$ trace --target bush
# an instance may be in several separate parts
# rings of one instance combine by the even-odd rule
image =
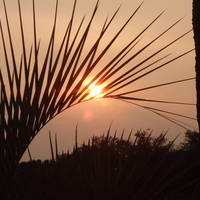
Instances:
[[[116,200],[121,199],[127,200],[136,199],[142,200],[171,199],[191,199],[195,190],[194,186],[197,182],[188,178],[191,171],[187,162],[186,166],[185,152],[179,149],[175,149],[170,141],[169,142],[164,133],[154,138],[148,131],[138,131],[135,135],[135,140],[126,139],[115,137],[111,137],[109,131],[107,136],[93,137],[87,144],[83,143],[80,147],[74,148],[73,152],[65,154],[57,155],[56,159],[41,161],[22,162],[19,166],[12,181],[12,185],[7,192],[10,196],[6,195],[8,199],[40,199],[68,199],[72,200],[83,199],[112,199]],[[197,168],[192,168],[192,170],[197,170]]]

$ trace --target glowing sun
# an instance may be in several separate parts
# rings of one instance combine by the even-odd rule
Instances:
[[[93,96],[98,97],[101,95],[102,90],[102,86],[101,85],[97,86],[94,85],[91,89],[90,92],[89,97],[95,97]]]
[[[90,85],[88,89],[90,90],[88,91],[89,93],[88,97],[91,98],[92,97],[96,98],[101,97],[101,95],[103,87],[102,85],[96,85],[96,82],[98,81],[93,82],[91,85]],[[85,80],[84,83],[86,86],[92,79],[91,77],[89,80],[89,78]]]

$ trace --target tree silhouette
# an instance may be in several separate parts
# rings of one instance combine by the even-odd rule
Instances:
[[[196,186],[196,173],[199,172],[199,165],[192,166],[195,162],[191,160],[192,153],[186,151],[184,147],[181,151],[173,147],[173,141],[169,141],[166,137],[165,133],[155,137],[149,130],[145,131],[137,131],[134,135],[133,140],[129,139],[132,133],[131,131],[127,139],[123,138],[124,131],[119,138],[115,132],[114,136],[110,136],[110,128],[106,135],[99,136],[94,136],[85,143],[83,143],[80,147],[76,146],[72,152],[58,154],[52,150],[54,155],[56,154],[56,159],[48,160],[43,162],[40,160],[20,163],[8,193],[14,199],[15,195],[22,199],[76,199],[113,199],[118,200],[140,199],[144,200],[148,199],[152,200],[157,199],[168,199],[172,200],[177,199],[186,200],[193,199],[199,199],[199,194],[194,198],[193,194]],[[18,188],[17,192],[11,188]],[[187,154],[190,159],[185,158]]]
[[[199,137],[199,133],[195,131],[194,132],[188,131],[186,131],[185,136],[184,142],[181,143],[181,148],[186,151],[194,151],[199,152],[199,140],[198,142]]]
[[[193,23],[194,39],[195,43],[196,61],[195,67],[196,73],[196,82],[197,100],[197,119],[199,127],[200,129],[200,11],[199,13],[200,7],[200,1],[198,0],[193,0]],[[200,140],[200,134],[199,136],[199,142]]]

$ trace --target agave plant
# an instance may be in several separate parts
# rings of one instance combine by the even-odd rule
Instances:
[[[180,126],[187,127],[174,117],[183,117],[195,120],[194,118],[152,107],[151,108],[135,102],[145,102],[173,104],[195,105],[191,103],[162,101],[151,99],[144,99],[135,97],[134,94],[137,92],[179,83],[195,79],[190,78],[162,83],[135,90],[126,89],[137,81],[153,73],[186,55],[193,51],[192,49],[175,57],[169,57],[170,53],[164,56],[162,54],[165,50],[191,32],[190,30],[175,38],[169,43],[161,48],[156,50],[140,62],[134,66],[130,63],[179,23],[182,19],[178,20],[159,34],[152,40],[135,52],[133,50],[141,40],[142,36],[159,20],[165,11],[162,12],[143,29],[137,36],[133,38],[102,67],[98,67],[99,62],[106,56],[109,50],[117,40],[120,35],[138,12],[142,9],[143,2],[135,9],[131,15],[105,46],[102,50],[99,47],[111,25],[115,23],[115,19],[120,9],[120,6],[113,15],[106,18],[97,37],[92,46],[85,55],[85,48],[89,35],[90,30],[95,20],[99,5],[99,0],[97,1],[90,19],[86,22],[84,15],[77,28],[74,26],[76,13],[77,0],[74,0],[74,2],[69,22],[66,26],[64,35],[57,51],[55,47],[56,41],[57,20],[59,1],[56,1],[55,5],[54,22],[45,55],[41,63],[40,56],[41,42],[38,38],[35,0],[32,1],[32,26],[33,38],[32,45],[28,48],[23,19],[24,21],[20,0],[18,2],[21,49],[21,56],[18,58],[19,47],[14,45],[13,38],[13,32],[11,32],[11,26],[5,0],[3,0],[5,25],[0,18],[0,34],[5,63],[0,69],[0,138],[0,159],[1,163],[0,173],[1,187],[6,186],[21,158],[31,142],[40,130],[52,119],[62,112],[71,107],[86,101],[96,98],[110,98],[128,102],[132,104],[146,109],[167,119]],[[101,86],[101,95],[97,96],[91,96],[91,85]],[[93,77],[86,85],[85,81],[92,73]]]

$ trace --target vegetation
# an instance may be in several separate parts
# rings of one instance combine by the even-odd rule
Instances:
[[[38,38],[35,0],[32,1],[32,26],[33,38],[32,43],[29,47],[24,24],[23,11],[20,0],[17,1],[19,14],[19,39],[21,47],[15,45],[12,29],[5,0],[3,1],[5,24],[0,18],[0,26],[1,48],[3,52],[4,64],[0,69],[0,196],[9,199],[58,199],[67,198],[71,199],[84,198],[102,199],[109,198],[120,198],[127,199],[134,198],[143,199],[147,197],[152,199],[159,198],[164,195],[165,199],[173,197],[185,197],[189,195],[200,197],[187,185],[188,191],[183,192],[184,185],[178,188],[172,183],[174,179],[179,177],[189,169],[184,168],[176,175],[175,171],[180,168],[181,159],[175,160],[177,154],[171,151],[173,142],[168,144],[163,134],[157,138],[138,132],[135,142],[109,137],[96,138],[81,147],[75,149],[72,153],[65,155],[56,154],[56,158],[52,157],[52,161],[23,163],[19,165],[19,161],[31,142],[42,128],[51,120],[65,110],[80,103],[96,98],[96,96],[90,96],[90,85],[102,85],[102,94],[99,98],[110,98],[127,102],[146,109],[180,126],[187,128],[189,126],[174,118],[178,117],[197,120],[194,118],[149,106],[140,105],[136,102],[144,102],[168,104],[195,105],[192,103],[163,101],[152,99],[143,99],[132,96],[137,92],[193,80],[193,77],[161,83],[138,89],[128,89],[128,86],[179,59],[193,51],[192,49],[174,57],[167,53],[163,56],[164,51],[191,32],[191,29],[174,39],[168,44],[156,50],[138,63],[133,65],[132,61],[167,33],[177,26],[182,19],[178,20],[157,35],[149,42],[138,50],[134,48],[140,43],[142,36],[162,17],[164,11],[157,15],[138,35],[133,38],[102,67],[98,67],[99,62],[103,59],[118,38],[142,7],[143,3],[139,4],[131,15],[101,50],[99,47],[104,37],[116,18],[120,8],[111,16],[106,18],[96,39],[89,50],[85,53],[86,43],[97,13],[99,4],[98,0],[87,23],[84,16],[79,23],[78,27],[74,27],[77,0],[75,0],[69,20],[57,52],[55,47],[56,41],[56,31],[59,0],[56,0],[53,26],[44,57],[41,60],[41,42]],[[93,79],[84,86],[84,81],[92,74]],[[169,161],[169,154],[171,159],[176,161]],[[18,57],[19,50],[22,54]]]
[[[193,0],[193,16],[192,20],[194,36],[195,47],[196,59],[195,57],[196,63],[195,62],[196,78],[196,82],[197,100],[197,119],[199,126],[199,130],[200,128],[200,15],[199,11],[200,7],[200,2],[197,0]],[[200,134],[199,136],[199,144],[200,142]]]
[[[153,136],[150,131],[138,131],[135,135],[135,140],[124,139],[122,134],[121,138],[111,136],[109,130],[107,134],[99,137],[95,136],[86,144],[84,143],[79,147],[75,145],[74,152],[58,154],[50,160],[41,161],[41,160],[20,163],[7,192],[9,199],[67,199],[71,200],[82,199],[97,199],[129,200],[133,199],[142,200],[176,199],[187,200],[196,200],[200,198],[200,191],[199,187],[200,179],[199,172],[200,162],[199,157],[193,155],[198,152],[196,149],[187,150],[182,147],[190,145],[188,138],[181,148],[174,146],[172,141],[166,140],[166,134],[161,134],[157,137]],[[193,133],[186,133],[187,138],[193,137]],[[55,153],[52,148],[52,156]]]

